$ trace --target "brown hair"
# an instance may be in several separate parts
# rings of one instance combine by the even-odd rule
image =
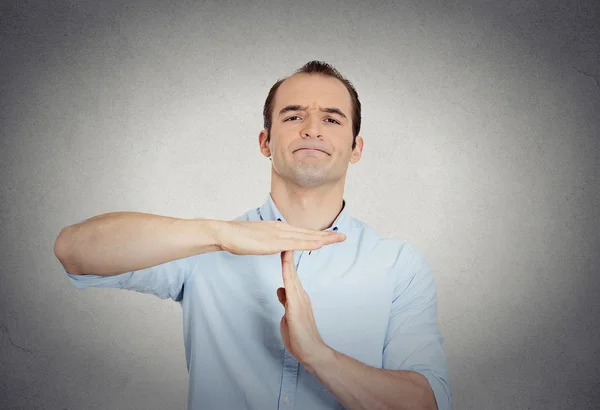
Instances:
[[[345,78],[333,67],[325,62],[312,60],[293,73],[298,74],[302,73],[309,74],[318,74],[335,78],[341,81],[345,86],[350,94],[352,111],[351,115],[353,139],[352,150],[356,145],[356,137],[359,133],[361,124],[361,104],[359,100],[358,95],[352,83]],[[266,99],[263,110],[264,123],[264,127],[268,132],[267,141],[270,141],[270,131],[272,124],[272,114],[274,107],[274,103],[275,95],[280,85],[290,77],[285,77],[277,81],[271,88]]]

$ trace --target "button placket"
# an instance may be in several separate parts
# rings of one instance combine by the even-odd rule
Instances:
[[[299,374],[299,363],[295,357],[288,351],[284,347],[283,374],[281,390],[279,400],[279,409],[293,409]],[[296,271],[298,271],[299,266],[303,253],[301,252],[296,262]],[[276,220],[282,221],[281,217]]]
[[[294,402],[299,374],[299,363],[286,349],[284,353],[283,370],[283,374],[281,390],[279,400],[280,404],[279,409],[286,408],[290,409],[294,407]]]

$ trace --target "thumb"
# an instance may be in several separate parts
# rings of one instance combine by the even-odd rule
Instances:
[[[286,295],[285,288],[282,287],[277,289],[277,295],[279,300],[281,304],[285,307],[286,299]]]

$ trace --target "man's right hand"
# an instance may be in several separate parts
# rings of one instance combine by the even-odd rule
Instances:
[[[346,235],[332,231],[319,231],[295,227],[284,222],[278,221],[223,221],[217,234],[219,238],[219,245],[222,250],[238,255],[263,255],[274,254],[289,250],[313,250],[318,249],[325,245],[345,241]]]

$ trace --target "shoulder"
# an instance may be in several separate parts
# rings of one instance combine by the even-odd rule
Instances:
[[[254,208],[248,210],[242,214],[233,219],[235,221],[253,221],[260,220],[260,218],[258,208]]]
[[[370,250],[383,253],[394,259],[397,263],[399,259],[422,258],[423,254],[419,250],[413,242],[401,238],[387,237],[382,236],[372,227],[366,223],[353,217],[352,219],[352,232],[359,242],[359,246],[370,248]]]
[[[411,278],[417,275],[426,276],[431,275],[431,267],[423,251],[413,242],[402,238],[384,237],[378,233],[375,229],[362,221],[353,218],[353,224],[359,231],[357,237],[359,242],[358,245],[361,250],[371,253],[373,258],[386,261],[386,265],[393,269],[398,276],[398,279],[407,278]]]

